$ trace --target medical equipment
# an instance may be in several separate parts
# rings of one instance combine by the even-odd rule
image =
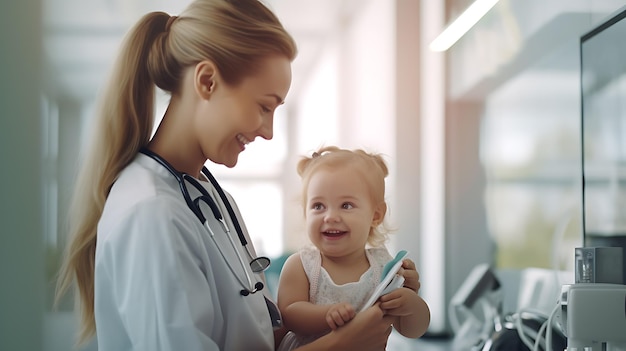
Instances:
[[[567,338],[567,351],[599,351],[624,350],[626,345],[626,285],[602,283],[578,283],[563,286],[561,295],[560,308],[556,313],[560,315],[560,323]]]
[[[482,350],[490,336],[501,327],[502,297],[502,291],[500,283],[488,264],[480,264],[473,269],[450,301],[448,309],[450,323],[454,333],[453,350]]]
[[[543,331],[547,328],[549,316],[539,310],[530,308],[522,308],[513,313],[504,313],[504,303],[505,287],[488,264],[480,264],[475,267],[450,301],[448,313],[451,325],[455,333],[453,342],[452,349],[462,351],[507,351],[538,350],[540,345],[544,349],[547,342],[542,336]],[[565,336],[557,330],[550,334],[555,337],[549,341],[551,346],[555,350],[562,350],[565,346]]]
[[[623,283],[622,263],[623,253],[621,248],[609,247],[581,247],[575,249],[575,283],[562,286],[560,299],[555,307],[554,314],[558,316],[559,323],[567,338],[567,351],[600,351],[625,350],[626,342],[626,287]]]
[[[624,284],[622,271],[623,261],[623,255],[622,248],[618,247],[577,247],[575,250],[575,283],[599,283]]]
[[[179,172],[169,163],[157,154],[143,147],[139,152],[153,159],[166,169],[175,177],[179,184],[183,197],[191,211],[197,216],[200,221],[208,230],[212,239],[229,268],[244,288],[240,291],[241,296],[246,296],[256,293],[264,288],[264,284],[258,281],[253,285],[251,276],[245,268],[245,263],[238,250],[233,240],[228,226],[215,202],[206,189],[200,184],[198,180],[188,174]],[[270,264],[270,259],[263,256],[253,258],[247,245],[248,244],[237,218],[228,199],[217,181],[212,175],[207,168],[203,166],[202,173],[214,186],[227,209],[228,213],[237,233],[242,246],[243,246],[250,260],[250,267],[254,273],[260,273],[266,270]],[[236,254],[245,274],[247,282],[242,281],[233,268],[215,239],[215,235],[202,212],[199,202],[203,202],[210,207],[216,220],[220,222]],[[192,201],[186,183],[189,183],[203,194]]]

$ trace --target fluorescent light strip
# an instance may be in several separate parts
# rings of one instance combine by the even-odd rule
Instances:
[[[485,15],[499,0],[476,0],[453,22],[438,36],[433,40],[429,46],[429,49],[436,52],[446,51],[455,43]]]

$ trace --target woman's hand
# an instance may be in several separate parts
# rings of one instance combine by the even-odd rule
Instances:
[[[299,351],[311,350],[338,351],[348,350],[371,351],[380,351],[385,350],[388,338],[392,330],[392,324],[395,317],[389,316],[385,316],[378,303],[362,312],[357,313],[350,322],[339,328],[310,343],[296,349]]]
[[[335,350],[343,350],[378,351],[385,350],[388,338],[392,329],[393,316],[385,316],[378,303],[377,304],[359,313],[358,313],[352,321],[344,326],[332,332],[338,337],[338,346]]]

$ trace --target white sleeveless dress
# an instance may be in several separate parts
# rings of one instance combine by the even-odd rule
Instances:
[[[300,250],[300,254],[304,270],[308,278],[310,285],[309,290],[310,302],[317,305],[326,305],[344,302],[350,303],[358,312],[380,281],[384,265],[392,259],[392,257],[385,247],[366,249],[366,256],[370,264],[370,268],[366,272],[361,275],[359,281],[339,285],[335,284],[329,274],[321,265],[321,254],[317,248],[313,247],[307,247]],[[298,335],[291,331],[284,337],[277,351],[287,351],[306,344],[322,336],[323,335]]]

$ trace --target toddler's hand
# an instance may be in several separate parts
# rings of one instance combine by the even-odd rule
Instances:
[[[380,305],[381,309],[388,315],[399,317],[407,316],[413,313],[415,304],[419,302],[419,297],[413,290],[403,287],[405,288],[400,288],[393,291],[380,297],[381,304]]]
[[[353,319],[356,314],[355,310],[350,304],[346,303],[339,303],[337,304],[331,305],[326,315],[326,320],[330,328],[334,330],[342,326],[352,319]]]
[[[408,288],[412,290],[417,293],[421,286],[419,278],[419,273],[417,272],[415,263],[409,259],[404,259],[399,273],[405,278],[404,287]]]

